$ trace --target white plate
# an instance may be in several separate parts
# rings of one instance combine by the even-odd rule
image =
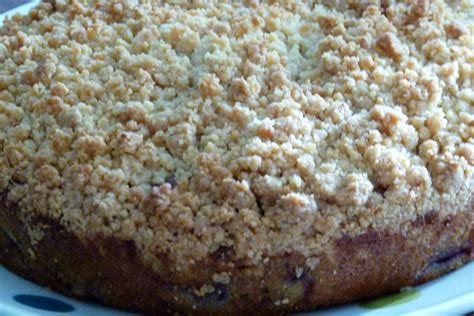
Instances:
[[[326,315],[446,315],[463,315],[474,311],[474,262],[461,269],[418,287],[406,290],[413,294],[411,300],[393,300],[393,305],[388,305],[384,307],[374,308],[362,307],[387,298],[381,298],[360,304],[352,304],[303,314],[307,316]],[[44,316],[63,314],[72,316],[77,315],[133,315],[128,313],[121,312],[93,304],[83,302],[68,298],[62,295],[43,288],[35,284],[25,280],[11,273],[4,268],[0,266],[0,315],[46,315]]]
[[[329,309],[315,311],[305,315],[398,315],[402,314],[409,315],[460,315],[474,312],[474,262],[461,269],[421,286],[408,290],[411,294],[411,299],[395,299],[396,304],[392,304],[377,308],[368,308],[363,304],[351,304]],[[23,279],[9,272],[0,265],[0,316],[7,315],[57,315],[61,314],[72,315],[132,315],[92,304],[81,302],[50,291]],[[18,13],[23,15],[39,1],[34,2],[21,6],[4,14],[0,14],[0,25],[6,15],[10,16]],[[384,298],[372,301],[372,306],[378,302]]]

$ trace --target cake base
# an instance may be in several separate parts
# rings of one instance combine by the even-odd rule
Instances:
[[[326,251],[318,257],[319,262],[313,270],[304,266],[305,258],[295,253],[272,258],[264,267],[235,266],[229,284],[216,284],[213,293],[201,296],[194,294],[190,289],[199,288],[210,273],[217,271],[226,256],[217,256],[197,265],[195,271],[187,273],[186,279],[163,271],[155,271],[144,264],[136,247],[132,242],[101,236],[91,236],[84,241],[67,231],[57,223],[46,219],[37,219],[46,229],[45,235],[39,243],[32,246],[29,241],[26,228],[15,214],[15,207],[2,203],[0,207],[0,263],[13,272],[42,285],[70,296],[111,306],[121,309],[151,314],[168,314],[179,312],[190,314],[237,314],[249,311],[265,314],[280,314],[334,305],[397,291],[403,287],[416,285],[427,281],[458,268],[472,260],[474,233],[468,212],[440,219],[434,211],[415,221],[409,234],[403,235],[393,231],[371,231],[355,237],[346,236],[329,244]],[[299,276],[295,272],[296,267],[306,267]]]

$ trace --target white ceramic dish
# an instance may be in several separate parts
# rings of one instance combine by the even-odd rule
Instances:
[[[393,304],[377,308],[368,308],[362,306],[377,305],[388,297],[381,298],[360,304],[352,304],[303,314],[307,316],[326,315],[446,315],[462,315],[474,312],[474,262],[463,268],[424,285],[408,290],[411,294],[408,300],[391,298]],[[79,315],[111,315],[132,315],[92,304],[81,302],[50,291],[17,276],[0,266],[0,315],[45,315],[45,316],[62,314],[74,316]]]
[[[413,289],[408,289],[402,294],[397,294],[367,302],[353,304],[307,313],[305,315],[412,315],[459,315],[474,313],[474,262],[461,269],[428,283]],[[0,316],[15,315],[57,315],[62,314],[71,315],[132,315],[103,307],[78,301],[50,291],[23,279],[11,273],[4,268],[0,266]],[[0,15],[0,26],[5,16],[27,13],[38,1],[37,0]]]

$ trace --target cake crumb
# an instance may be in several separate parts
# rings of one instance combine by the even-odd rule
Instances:
[[[215,273],[212,275],[212,279],[215,283],[228,284],[229,284],[230,280],[230,277],[228,273],[226,272],[222,272],[220,273]]]
[[[304,270],[302,267],[296,267],[295,270],[295,275],[298,280],[303,274]]]
[[[306,264],[312,272],[317,266],[318,266],[320,262],[319,258],[318,258],[311,257],[306,259]]]
[[[205,296],[214,292],[215,290],[214,286],[213,286],[209,284],[205,284],[199,288],[194,288],[192,291],[196,296],[201,297]]]

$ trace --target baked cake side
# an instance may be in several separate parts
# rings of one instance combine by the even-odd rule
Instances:
[[[395,231],[370,231],[356,237],[347,236],[329,243],[323,252],[307,266],[308,260],[296,252],[272,257],[267,264],[255,267],[238,264],[230,269],[226,267],[228,261],[233,259],[231,253],[221,250],[219,254],[208,258],[185,275],[173,273],[166,258],[157,259],[162,269],[154,270],[143,264],[141,257],[133,242],[102,236],[80,239],[53,221],[38,218],[37,224],[42,226],[46,232],[41,242],[35,246],[29,244],[28,232],[15,215],[15,206],[0,207],[0,220],[3,224],[0,233],[0,262],[13,271],[29,279],[71,296],[128,310],[150,314],[173,314],[177,312],[200,315],[239,315],[251,311],[260,315],[285,314],[338,304],[397,291],[401,288],[423,283],[462,266],[471,261],[474,247],[474,231],[468,214],[450,216],[443,219],[433,212],[417,219],[408,234],[403,235]],[[33,257],[30,251],[31,247],[35,249]],[[228,271],[217,275],[215,271]]]

